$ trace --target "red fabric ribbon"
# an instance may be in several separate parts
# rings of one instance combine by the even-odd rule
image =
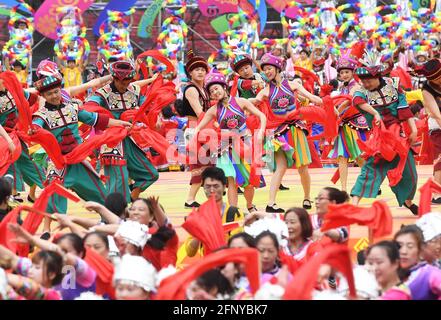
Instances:
[[[291,282],[286,286],[283,298],[285,300],[311,300],[311,293],[316,283],[318,273],[319,269],[322,264],[328,264],[332,267],[338,270],[346,277],[349,288],[350,297],[355,298],[356,296],[356,292],[349,249],[345,246],[340,244],[332,244],[325,248],[298,269]]]
[[[54,164],[59,169],[60,169],[67,165],[79,163],[85,160],[93,151],[101,146],[101,145],[106,144],[111,147],[115,146],[127,136],[127,129],[119,126],[106,129],[102,134],[93,136],[77,146],[70,152],[64,155],[61,152],[61,150],[57,140],[52,133],[36,125],[32,125],[34,132],[32,135],[28,135],[23,132],[20,132],[20,137],[25,141],[29,143],[33,142],[39,144],[43,147]]]
[[[219,251],[207,256],[196,262],[185,269],[163,280],[160,285],[156,299],[159,300],[184,300],[186,297],[186,290],[189,284],[200,276],[205,272],[214,268],[227,264],[228,262],[241,263],[245,265],[245,271],[249,281],[251,290],[253,294],[257,291],[260,286],[260,269],[259,252],[253,248],[232,248]]]
[[[400,79],[400,83],[404,88],[406,90],[412,90],[412,81],[410,76],[408,72],[405,71],[402,67],[398,66],[393,70],[391,71],[390,76],[393,77],[397,77]]]
[[[197,209],[193,209],[193,210],[182,225],[183,228],[203,244],[205,254],[208,254],[226,244],[224,231],[222,225],[221,213],[213,194],[209,199],[209,200],[204,203]]]
[[[19,116],[18,123],[20,130],[27,131],[32,121],[32,116],[30,110],[29,104],[24,95],[23,89],[14,72],[10,71],[5,71],[0,74],[0,79],[4,80],[3,84],[13,97],[17,107]]]
[[[388,206],[383,200],[373,202],[372,207],[361,207],[346,203],[342,204],[330,204],[328,210],[324,218],[323,224],[321,229],[323,232],[334,228],[356,224],[370,227],[373,231],[374,237],[381,237],[389,235],[392,233],[393,222],[391,212]]]
[[[16,133],[17,132],[11,131],[13,132],[8,133],[13,142],[14,142],[15,148],[14,152],[12,154],[10,153],[7,141],[5,139],[1,139],[0,142],[0,176],[1,176],[5,175],[9,167],[20,157],[22,149],[20,141]]]
[[[10,240],[15,239],[15,234],[8,229],[7,227],[8,223],[17,224],[17,219],[21,210],[21,207],[19,206],[10,211],[3,219],[0,223],[0,245],[4,246],[10,250],[15,253],[17,250],[17,243]]]
[[[61,196],[71,200],[75,202],[79,202],[80,198],[61,185],[56,181],[52,181],[42,192],[35,202],[30,211],[23,223],[23,228],[33,235],[35,234],[42,221],[44,216],[40,213],[46,210],[49,200],[52,195],[57,194]],[[29,252],[29,245],[19,245],[18,252],[19,256],[27,256]]]
[[[313,72],[303,68],[302,67],[294,66],[294,70],[299,72],[301,73],[301,77],[303,81],[303,87],[312,94],[314,91],[314,84],[315,82],[320,83],[318,76],[314,73]]]
[[[137,60],[141,60],[147,57],[151,57],[158,61],[162,63],[166,66],[166,73],[172,73],[176,70],[175,69],[174,65],[162,54],[157,50],[148,50],[140,54],[137,58]],[[149,76],[148,70],[145,64],[146,63],[144,63],[140,65],[144,78],[147,79]]]
[[[367,159],[371,157],[375,157],[379,159],[383,158],[387,161],[392,161],[398,154],[399,158],[399,162],[396,168],[389,170],[387,174],[389,181],[389,185],[392,187],[396,185],[400,182],[410,148],[409,143],[404,139],[400,137],[400,132],[401,128],[399,124],[393,124],[386,130],[384,123],[380,121],[380,126],[374,125],[370,135],[367,141],[357,140],[357,142],[360,148],[364,153],[363,158]]]
[[[418,213],[419,217],[421,217],[425,214],[431,211],[431,204],[432,196],[433,192],[437,193],[441,193],[441,185],[434,181],[433,178],[429,178],[425,184],[419,189],[420,193],[419,211]]]
[[[84,259],[89,266],[95,271],[97,275],[96,282],[96,293],[100,295],[108,294],[111,299],[115,299],[115,290],[112,283],[113,279],[114,271],[114,267],[112,263],[105,258],[98,254],[94,249],[90,248],[86,248],[86,253]]]

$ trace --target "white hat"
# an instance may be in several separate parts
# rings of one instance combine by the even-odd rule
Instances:
[[[266,217],[256,221],[249,226],[245,226],[244,231],[254,237],[256,237],[261,233],[265,231],[269,231],[275,234],[278,240],[280,246],[283,247],[287,245],[288,231],[287,226],[285,222],[278,218],[270,218]]]
[[[346,298],[339,293],[333,290],[329,290],[317,291],[317,290],[312,293],[312,300],[347,300]]]
[[[356,291],[358,296],[364,299],[368,299],[370,300],[378,298],[379,294],[379,286],[374,275],[370,272],[363,266],[356,266],[353,270],[354,279]],[[337,289],[337,291],[341,294],[347,295],[349,291],[349,287],[346,280],[343,276]]]
[[[285,292],[285,288],[277,284],[272,284],[268,281],[263,284],[256,293],[254,297],[255,300],[282,300],[283,296]]]
[[[82,293],[76,298],[73,300],[106,300],[101,296],[96,294],[95,292],[87,291]]]
[[[145,291],[150,292],[155,291],[156,277],[157,272],[151,263],[147,262],[143,257],[139,256],[134,256],[126,254],[122,258],[120,263],[116,267],[115,273],[113,278],[114,284],[119,281],[129,282],[144,289]]]
[[[7,292],[8,282],[6,276],[6,274],[3,268],[0,268],[0,299],[2,299],[6,300],[7,298]]]
[[[147,226],[136,221],[127,220],[122,222],[119,227],[115,235],[115,236],[119,236],[123,238],[132,244],[138,247],[143,248],[151,236],[148,232],[148,228]]]
[[[158,273],[156,279],[156,286],[159,287],[161,283],[164,279],[169,277],[177,273],[177,269],[172,265],[171,264],[165,268],[162,268]]]
[[[440,235],[441,235],[441,213],[437,212],[431,212],[424,215],[419,219],[417,220],[416,225],[422,230],[424,238],[424,241],[427,242],[435,238]]]

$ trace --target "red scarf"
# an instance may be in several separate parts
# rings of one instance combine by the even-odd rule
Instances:
[[[156,299],[159,300],[184,300],[186,297],[186,290],[189,284],[207,271],[230,262],[245,264],[245,271],[249,281],[251,290],[253,294],[257,291],[260,285],[260,269],[259,252],[253,248],[231,248],[219,251],[204,257],[200,260],[191,265],[185,269],[163,280],[160,285]]]
[[[434,181],[433,178],[429,178],[425,184],[419,189],[420,193],[420,197],[419,208],[418,216],[420,217],[427,213],[431,211],[431,204],[432,196],[433,192],[437,193],[441,193],[441,185]]]
[[[328,246],[308,261],[298,269],[291,282],[286,286],[283,298],[285,300],[311,300],[311,293],[316,284],[317,277],[320,266],[325,263],[338,270],[346,277],[349,287],[350,296],[355,299],[356,293],[349,249],[345,246],[340,244],[333,244]]]
[[[373,202],[372,207],[359,207],[348,203],[340,204],[330,204],[327,212],[325,216],[321,230],[323,232],[334,228],[356,224],[370,227],[373,231],[374,237],[383,237],[391,234],[393,225],[391,212],[388,206],[383,200]]]
[[[225,236],[222,224],[221,212],[216,202],[214,195],[213,195],[197,209],[193,209],[193,210],[182,225],[183,228],[203,244],[205,254],[208,254],[226,244],[225,240]]]

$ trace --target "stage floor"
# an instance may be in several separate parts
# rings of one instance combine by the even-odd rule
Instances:
[[[186,238],[186,231],[181,228],[185,216],[190,213],[190,209],[185,209],[184,206],[189,186],[190,172],[161,172],[158,181],[142,194],[143,197],[151,195],[159,196],[159,200],[165,209],[168,216],[178,232],[181,242]],[[291,189],[279,192],[277,196],[277,204],[284,209],[295,206],[301,206],[303,199],[303,192],[300,181],[300,177],[295,169],[289,169],[283,180],[283,184]],[[386,179],[382,186],[382,195],[377,198],[386,201],[390,206],[393,216],[393,228],[394,232],[399,229],[402,224],[412,224],[416,219],[408,209],[399,207]],[[321,168],[319,169],[310,169],[311,179],[311,202],[316,197],[320,189],[327,186],[334,186],[330,180],[336,169],[337,168]],[[267,203],[271,173],[264,174],[267,184],[265,188],[257,189],[255,195],[255,204],[259,210],[264,210]],[[367,228],[360,226],[352,226],[350,232],[350,247],[354,248],[360,239],[367,237]],[[418,166],[418,188],[432,176],[432,166]],[[96,214],[89,213],[83,209],[81,203],[77,204],[69,201],[69,214],[78,215],[86,217],[97,217]],[[360,170],[359,168],[349,168],[348,187],[350,189],[354,183]],[[198,192],[197,201],[202,204],[206,199],[202,189]],[[243,196],[239,195],[239,205],[242,210],[246,210],[246,205]],[[375,200],[373,199],[363,199],[359,205],[367,205]],[[419,194],[418,190],[415,199],[417,205],[419,201]],[[365,245],[365,241],[361,240],[359,247]],[[309,213],[314,213],[314,205]],[[433,211],[439,208],[432,206]],[[339,183],[335,187],[340,188]]]

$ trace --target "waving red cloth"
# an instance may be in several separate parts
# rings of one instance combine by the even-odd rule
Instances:
[[[339,270],[346,278],[348,282],[350,297],[355,298],[356,292],[349,250],[346,246],[339,244],[333,244],[328,246],[298,269],[291,282],[286,286],[283,298],[285,300],[311,300],[311,293],[316,283],[318,273],[319,269],[322,264],[328,264],[335,269]]]
[[[284,250],[280,250],[279,253],[279,258],[282,265],[286,265],[287,266],[290,273],[293,274],[299,269],[300,265],[300,263],[292,256],[285,253]]]
[[[158,77],[147,89],[147,96],[145,102],[141,105],[139,109],[128,110],[121,114],[121,120],[135,122],[139,121],[147,125],[147,127],[138,126],[136,123],[128,133],[134,140],[141,149],[152,147],[162,156],[166,156],[170,145],[164,137],[153,129],[156,125],[157,117],[162,108],[171,103],[176,99],[174,92],[174,83],[162,83],[162,77]],[[105,115],[114,120],[114,117],[110,111],[93,102],[88,102],[83,107],[84,110],[100,113]]]
[[[14,142],[15,148],[14,152],[11,154],[9,150],[7,141],[5,139],[1,139],[0,142],[0,176],[1,176],[5,175],[7,171],[11,164],[13,164],[20,157],[22,149],[21,144],[18,137],[14,131],[13,131],[9,133],[8,133],[13,142]]]
[[[173,73],[175,70],[175,68],[171,61],[169,60],[162,54],[157,50],[148,50],[140,54],[137,58],[137,60],[142,60],[142,59],[147,57],[151,57],[157,60],[162,63],[166,66],[166,73]],[[140,65],[141,71],[145,79],[149,78],[149,74],[147,66],[143,63]]]
[[[400,79],[400,83],[406,91],[407,90],[412,90],[412,81],[410,76],[408,72],[407,72],[401,67],[399,66],[397,67],[391,71],[390,76],[393,77],[397,77]]]
[[[95,271],[97,275],[96,282],[96,293],[102,295],[107,294],[111,299],[115,299],[115,291],[112,284],[114,272],[114,267],[112,263],[105,258],[98,254],[94,249],[90,248],[86,248],[86,253],[84,259],[87,264]]]
[[[7,227],[8,223],[18,224],[17,223],[17,219],[21,210],[21,207],[19,206],[10,211],[3,219],[0,223],[0,245],[4,246],[10,250],[15,253],[17,247],[16,242],[13,242],[10,240],[15,239],[15,234],[8,229]]]
[[[383,200],[373,202],[372,207],[359,207],[348,203],[340,204],[329,204],[328,212],[324,217],[323,225],[321,229],[323,232],[334,228],[356,224],[370,227],[373,231],[374,237],[383,237],[391,234],[393,225],[391,212],[388,206]]]
[[[194,209],[187,218],[182,227],[195,238],[203,243],[205,255],[225,245],[225,236],[222,225],[221,213],[213,194],[209,199],[209,200],[202,204],[198,209]]]
[[[32,116],[30,111],[29,104],[24,95],[23,89],[14,72],[10,71],[5,71],[0,74],[0,79],[4,80],[3,84],[13,97],[17,107],[19,116],[18,123],[20,130],[27,131],[32,121]]]
[[[219,251],[204,257],[198,261],[181,271],[163,280],[160,285],[156,299],[159,300],[184,300],[186,297],[186,290],[189,284],[207,271],[220,266],[224,265],[229,262],[240,263],[245,265],[245,271],[250,284],[251,292],[254,293],[260,288],[260,269],[259,252],[253,248],[231,248]]]
[[[231,96],[235,97],[237,94],[238,88],[238,84],[239,76],[237,75],[235,75],[233,79],[233,81],[230,91],[230,96]]]
[[[77,146],[70,152],[64,155],[61,152],[61,150],[57,140],[52,133],[36,125],[32,125],[35,134],[29,135],[21,132],[20,137],[27,142],[33,142],[39,144],[43,147],[54,164],[59,169],[60,169],[67,165],[79,163],[87,158],[93,151],[101,146],[101,145],[106,144],[111,147],[115,146],[127,136],[127,129],[121,126],[108,128],[102,134],[93,136]]]
[[[382,121],[379,126],[374,125],[370,135],[367,141],[357,140],[357,142],[360,148],[364,153],[362,158],[376,157],[378,160],[382,158],[388,161],[392,161],[398,154],[399,158],[399,162],[396,168],[388,171],[389,185],[392,187],[396,185],[400,182],[407,158],[410,147],[408,142],[404,139],[400,137],[400,132],[401,128],[399,124],[392,124],[387,130]]]
[[[71,200],[75,202],[79,202],[80,198],[61,185],[56,181],[52,181],[42,192],[35,202],[32,208],[36,210],[33,211],[31,210],[24,220],[23,224],[23,228],[33,235],[35,234],[43,219],[44,215],[41,214],[41,212],[46,210],[48,203],[49,199],[52,195],[57,194],[61,196]],[[29,245],[19,245],[18,251],[18,255],[23,256],[27,256],[29,252]]]
[[[19,244],[12,240],[16,238],[15,234],[7,228],[8,223],[17,224],[17,219],[21,211],[29,211],[29,215],[33,213],[43,216],[49,216],[49,214],[35,209],[27,206],[22,205],[15,208],[7,214],[4,218],[0,223],[0,244],[8,248],[8,249],[21,256],[20,252],[26,247],[28,250],[28,245],[23,244]]]
[[[429,178],[425,184],[419,189],[420,193],[419,211],[418,213],[419,217],[420,217],[427,213],[431,211],[431,204],[432,196],[433,192],[437,193],[441,193],[441,185],[434,181],[433,178]]]
[[[303,68],[302,67],[294,66],[294,70],[300,72],[303,83],[303,87],[308,91],[311,93],[314,93],[314,84],[315,82],[320,83],[318,76],[314,73],[313,72]]]

